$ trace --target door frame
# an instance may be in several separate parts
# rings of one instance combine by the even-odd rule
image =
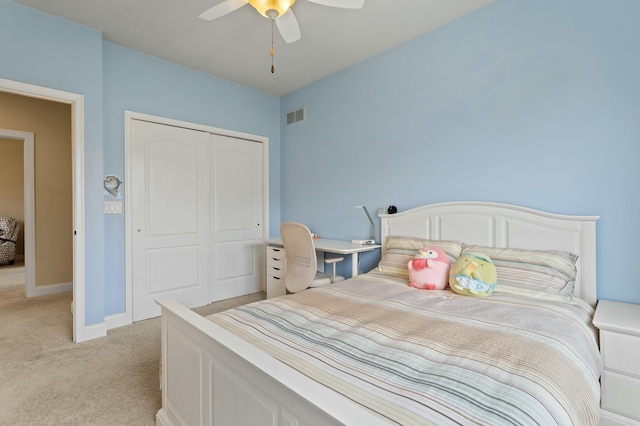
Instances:
[[[131,124],[133,120],[146,121],[163,125],[167,125],[200,131],[257,142],[263,144],[263,174],[262,178],[263,186],[263,217],[262,240],[268,239],[269,225],[269,141],[268,137],[255,135],[247,133],[184,121],[125,110],[124,115],[124,160],[125,164],[124,199],[125,206],[131,206],[132,184],[127,177],[132,175],[132,149]],[[125,310],[124,317],[119,325],[133,324],[133,271],[132,252],[133,228],[131,209],[125,208]],[[264,291],[264,283],[261,284]]]
[[[36,260],[35,255],[35,189],[34,182],[35,178],[34,133],[0,128],[0,138],[22,141],[23,145],[23,165],[24,187],[23,191],[24,205],[23,210],[24,222],[23,233],[24,237],[25,285],[25,298],[41,295],[36,292],[35,279],[35,264]]]
[[[84,216],[85,208],[84,186],[85,178],[84,167],[85,163],[84,154],[85,123],[84,110],[84,96],[82,95],[30,84],[0,78],[0,91],[61,103],[69,104],[71,108],[71,134],[72,154],[72,177],[73,227],[74,231],[73,242],[73,299],[72,308],[73,342],[80,342],[94,337],[85,324],[85,220]]]

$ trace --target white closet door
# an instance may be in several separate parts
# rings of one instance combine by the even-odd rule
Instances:
[[[217,135],[212,135],[213,149],[211,153],[213,198],[212,207],[212,217],[214,269],[214,277],[213,300],[220,300],[260,291],[264,273],[262,233],[263,222],[263,145],[257,142]]]
[[[132,195],[131,200],[132,234],[132,298],[133,320],[137,321],[160,315],[160,308],[154,301],[159,297],[175,299],[190,308],[204,305],[211,300],[212,267],[211,262],[211,172],[210,168],[211,148],[209,133],[134,120],[132,124]]]

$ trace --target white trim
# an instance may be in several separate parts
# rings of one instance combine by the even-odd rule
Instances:
[[[0,137],[5,138],[19,140],[23,141],[23,163],[24,187],[23,191],[24,203],[24,225],[23,229],[25,254],[16,258],[24,257],[25,263],[25,296],[27,298],[36,296],[35,289],[35,271],[36,267],[35,246],[35,168],[34,142],[35,138],[33,132],[26,132],[7,129],[0,129]]]
[[[267,240],[269,233],[269,137],[262,136],[194,123],[157,116],[125,110],[124,117],[124,150],[125,176],[124,183],[125,191],[124,198],[125,206],[130,206],[132,190],[131,181],[128,177],[132,175],[132,158],[131,124],[132,120],[138,120],[179,127],[262,143],[263,147],[263,216],[262,239]],[[133,292],[132,251],[132,213],[129,208],[125,208],[125,304],[124,321],[121,325],[133,324],[132,299]],[[263,281],[262,286],[264,291],[265,285]]]
[[[107,336],[107,326],[105,321],[100,323],[94,324],[87,326],[83,327],[82,335],[83,339],[82,341],[87,341]],[[75,303],[74,306],[75,308]]]
[[[126,315],[125,313],[119,313],[117,314],[110,315],[106,317],[105,316],[105,321],[107,330],[120,327],[123,326],[128,325]]]
[[[73,292],[73,285],[72,281],[67,283],[62,283],[54,284],[39,286],[34,287],[33,292],[31,297],[36,297],[56,294],[69,292]]]
[[[35,288],[35,275],[37,259],[35,253],[35,190],[35,147],[34,134],[30,133],[29,137],[24,139],[24,174],[25,180],[24,184],[25,220],[24,238],[25,258],[25,296],[29,298],[31,293]]]
[[[95,335],[99,327],[91,326],[91,330],[85,324],[85,216],[84,183],[85,179],[84,166],[85,121],[84,112],[84,96],[82,95],[0,78],[0,90],[19,95],[70,104],[72,125],[71,132],[72,144],[73,220],[74,229],[73,250],[73,295],[75,302],[73,306],[73,341],[78,342],[106,335],[106,327],[102,335]]]

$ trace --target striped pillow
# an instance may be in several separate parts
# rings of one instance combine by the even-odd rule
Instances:
[[[550,295],[559,295],[563,298],[568,299],[572,298],[577,270],[575,264],[577,260],[577,255],[568,252],[553,250],[528,250],[512,248],[496,248],[480,246],[469,246],[465,245],[462,250],[463,254],[469,252],[481,252],[490,257],[496,266],[497,276],[497,285],[494,291],[519,294],[529,296],[544,297]]]
[[[381,260],[375,270],[376,272],[409,279],[409,272],[407,266],[409,261],[414,258],[418,250],[426,246],[435,246],[443,250],[449,256],[451,263],[455,262],[461,251],[463,243],[458,241],[444,240],[437,240],[423,239],[414,237],[392,236],[388,236],[383,247],[383,255]]]

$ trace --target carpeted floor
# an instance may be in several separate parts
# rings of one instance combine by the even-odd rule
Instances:
[[[109,331],[106,337],[82,343],[72,343],[71,293],[26,299],[24,295],[24,266],[0,266],[0,425],[155,425],[155,415],[161,404],[161,393],[159,388],[160,328],[159,317]],[[216,303],[194,310],[205,315],[264,298],[264,292]]]

